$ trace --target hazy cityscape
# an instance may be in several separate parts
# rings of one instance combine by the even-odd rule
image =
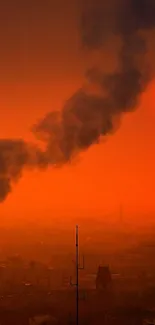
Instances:
[[[154,239],[155,228],[143,228],[134,234],[133,229],[126,228],[124,224],[118,223],[117,227],[111,229],[104,223],[94,224],[90,221],[89,230],[82,224],[79,228],[79,265],[84,265],[79,272],[79,324],[154,324],[155,312],[154,308],[155,300],[155,243]],[[35,226],[35,228],[15,229],[3,228],[1,239],[0,284],[0,324],[54,324],[76,324],[76,287],[72,284],[76,283],[75,238],[75,229],[71,227],[66,230],[55,228]],[[11,242],[6,239],[12,236],[12,245],[7,247],[6,242]],[[100,232],[95,231],[100,226]]]

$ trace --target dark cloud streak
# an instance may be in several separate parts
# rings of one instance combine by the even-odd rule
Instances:
[[[81,20],[80,31],[82,44],[88,51],[103,51],[107,41],[114,35],[120,39],[121,43],[121,48],[119,52],[119,62],[118,69],[112,73],[108,74],[103,73],[102,67],[95,68],[93,67],[86,71],[86,80],[93,85],[98,87],[100,90],[98,94],[91,92],[86,92],[84,88],[78,89],[76,93],[67,101],[60,112],[52,112],[47,115],[38,123],[33,127],[33,131],[44,143],[46,150],[42,151],[38,148],[27,146],[24,141],[0,140],[0,201],[4,200],[11,190],[12,182],[17,180],[21,176],[24,166],[39,167],[45,167],[49,165],[53,165],[60,166],[68,162],[79,152],[87,149],[93,144],[99,142],[101,137],[105,136],[112,132],[115,128],[115,122],[123,113],[132,111],[137,107],[140,96],[146,88],[152,77],[146,57],[147,51],[147,32],[155,27],[155,0],[112,0],[107,1],[99,0],[81,0]]]

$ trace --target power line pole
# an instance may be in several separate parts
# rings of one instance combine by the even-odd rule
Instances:
[[[75,240],[76,252],[75,251],[76,255],[76,260],[75,264],[76,270],[76,282],[74,283],[72,282],[72,278],[70,278],[70,284],[71,286],[75,286],[76,288],[76,325],[79,325],[79,270],[85,269],[84,268],[84,256],[83,259],[83,264],[81,267],[79,264],[79,240],[78,225],[76,225],[76,236]]]

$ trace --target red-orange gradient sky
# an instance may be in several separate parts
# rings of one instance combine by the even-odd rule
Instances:
[[[18,220],[40,219],[49,221],[54,217],[60,218],[83,217],[87,216],[104,217],[105,211],[110,211],[116,219],[120,202],[127,213],[131,212],[131,218],[137,214],[140,219],[140,212],[149,213],[155,212],[155,201],[154,197],[155,189],[155,116],[154,100],[155,85],[152,83],[142,99],[137,111],[123,117],[121,126],[115,134],[106,139],[105,143],[93,147],[77,159],[77,163],[57,170],[49,169],[45,172],[25,172],[23,177],[4,203],[0,205],[0,215],[2,221],[14,223]],[[80,48],[79,43],[77,12],[77,5],[75,0],[65,0],[65,6],[63,0],[26,1],[16,0],[5,0],[0,3],[0,41],[1,45],[0,58],[0,105],[1,109],[0,130],[0,137],[23,137],[27,140],[34,140],[30,127],[47,112],[53,109],[61,107],[65,100],[82,84],[87,59]]]

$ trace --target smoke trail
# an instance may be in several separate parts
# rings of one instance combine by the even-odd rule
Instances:
[[[31,148],[22,141],[0,140],[0,201],[4,200],[11,189],[12,182],[20,177],[24,166],[28,166],[45,167],[50,164],[59,166],[70,161],[75,154],[90,147],[93,144],[99,142],[101,137],[106,135],[113,131],[116,118],[120,118],[123,113],[134,110],[137,106],[140,95],[146,88],[152,77],[146,57],[147,51],[147,32],[155,27],[155,0],[110,0],[106,1],[100,0],[82,0],[81,6],[82,10],[80,30],[82,43],[84,47],[90,51],[94,50],[103,51],[106,41],[114,35],[120,39],[121,43],[121,48],[119,52],[119,65],[117,71],[109,74],[103,73],[102,69],[93,67],[86,72],[86,78],[88,82],[98,87],[99,91],[96,95],[94,92],[86,92],[84,88],[79,89],[65,104],[61,111],[49,113],[44,119],[34,126],[33,130],[37,136],[43,140],[46,148],[44,152],[36,148]]]
[[[48,156],[52,156],[56,163],[63,163],[69,161],[73,155],[99,141],[100,137],[109,133],[113,130],[115,118],[120,116],[124,112],[132,111],[137,105],[140,96],[148,84],[152,76],[148,65],[146,61],[147,45],[147,31],[155,27],[155,0],[115,0],[111,1],[93,0],[82,0],[81,33],[82,44],[90,51],[96,49],[102,51],[106,40],[114,35],[120,38],[122,44],[119,56],[119,66],[118,70],[112,74],[104,74],[101,69],[93,68],[86,72],[86,78],[100,88],[100,94],[96,95],[87,92],[81,87],[65,104],[59,117],[59,112],[57,117],[52,113],[47,115],[39,124],[35,126],[35,133],[46,136]],[[53,156],[53,150],[59,154]]]
[[[7,195],[11,190],[11,182],[12,178],[15,181],[20,177],[23,167],[28,161],[28,153],[26,149],[25,143],[21,140],[17,141],[9,140],[2,139],[4,140],[0,140],[0,201],[3,201]]]
[[[12,187],[12,183],[17,182],[20,177],[22,176],[23,168],[26,166],[30,168],[38,167],[42,168],[47,166],[46,154],[42,152],[37,148],[24,142],[24,140],[1,139],[0,142],[0,203],[4,200],[11,191]]]

